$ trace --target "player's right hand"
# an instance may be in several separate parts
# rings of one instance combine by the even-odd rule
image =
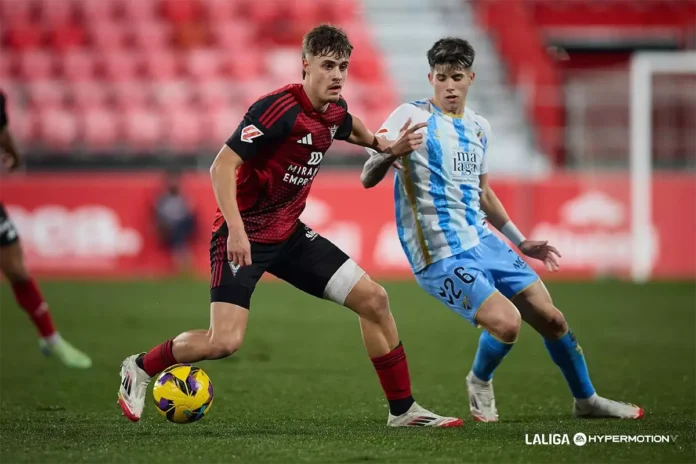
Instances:
[[[246,266],[252,264],[250,243],[246,234],[244,231],[234,231],[230,230],[227,242],[227,257],[228,261],[236,266]]]
[[[423,133],[415,133],[421,129],[427,127],[428,123],[420,123],[410,127],[412,120],[410,117],[401,129],[400,131],[399,138],[389,146],[391,156],[399,157],[407,155],[420,148],[423,143]]]

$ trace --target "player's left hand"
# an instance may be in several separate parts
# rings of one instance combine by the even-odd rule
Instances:
[[[548,241],[539,241],[525,240],[518,245],[519,250],[526,256],[543,261],[547,270],[554,272],[560,268],[558,260],[561,256],[558,250],[554,247],[548,244]]]

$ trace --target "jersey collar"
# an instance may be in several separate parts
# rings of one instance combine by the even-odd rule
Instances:
[[[431,105],[436,111],[436,112],[445,116],[446,116],[457,119],[463,119],[465,115],[466,111],[466,107],[464,107],[463,112],[462,114],[457,114],[446,112],[444,111],[435,104],[431,98],[429,101]]]
[[[297,90],[296,94],[299,102],[304,112],[312,114],[323,114],[315,110],[311,101],[306,93],[302,84],[297,84]]]

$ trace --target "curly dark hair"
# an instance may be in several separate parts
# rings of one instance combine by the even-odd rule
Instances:
[[[453,37],[447,37],[437,41],[427,53],[427,59],[432,70],[438,65],[442,65],[454,69],[469,69],[473,67],[475,56],[475,52],[470,43],[466,40]]]
[[[321,24],[310,31],[304,36],[302,46],[302,57],[306,58],[310,56],[326,56],[333,55],[338,59],[345,59],[350,57],[353,50],[353,46],[350,42],[346,34],[342,29],[329,24]],[[303,71],[303,79],[306,73]]]

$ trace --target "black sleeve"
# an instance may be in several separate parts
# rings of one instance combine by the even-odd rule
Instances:
[[[8,124],[8,119],[6,109],[6,99],[4,93],[0,92],[0,130],[3,130]]]
[[[280,92],[263,98],[257,101],[251,106],[235,131],[225,144],[233,150],[245,161],[252,157],[265,148],[278,142],[288,135],[293,125],[287,122],[292,109],[296,104],[293,96],[287,92]]]
[[[351,136],[353,122],[352,117],[348,111],[347,102],[341,97],[337,103],[340,106],[345,109],[346,112],[344,120],[339,127],[334,138],[340,140],[346,140]]]

